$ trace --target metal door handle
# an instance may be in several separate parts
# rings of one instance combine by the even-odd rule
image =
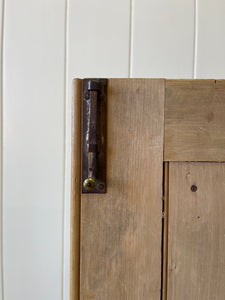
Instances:
[[[82,193],[106,193],[106,117],[107,83],[107,79],[83,79],[82,98]]]

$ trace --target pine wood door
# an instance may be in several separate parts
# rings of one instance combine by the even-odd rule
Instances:
[[[225,81],[205,80],[126,79],[108,79],[107,142],[107,194],[81,194],[81,124],[82,80],[76,78],[73,83],[73,106],[71,200],[71,300],[86,300],[90,299],[101,300],[176,300],[180,299],[219,300],[225,299],[225,286],[224,282],[225,268],[225,222],[223,216],[225,205],[223,197],[225,190],[225,168],[223,162],[225,158],[225,141],[224,137],[225,121]]]
[[[225,124],[225,80],[167,80],[166,85],[165,114],[165,147],[164,158],[166,162],[165,183],[165,208],[166,206],[164,233],[164,300],[192,299],[197,300],[220,300],[225,299],[225,222],[224,214],[225,210]]]

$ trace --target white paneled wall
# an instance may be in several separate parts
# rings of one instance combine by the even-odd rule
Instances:
[[[195,16],[195,5],[194,0],[133,0],[132,41],[131,77],[142,77],[185,78],[192,78],[193,71],[194,38]]]
[[[0,149],[0,300],[3,300],[3,291],[4,293],[3,286],[3,265],[2,238],[2,224],[3,220],[2,215],[3,217],[2,210],[2,183],[2,143],[2,124],[3,126],[2,117],[2,50],[3,42],[2,44],[3,38],[3,25],[4,15],[3,17],[4,9],[4,4],[3,0],[0,0],[0,60],[1,64],[0,71],[0,116],[1,120],[0,125],[0,144],[1,142]]]
[[[198,78],[221,78],[225,79],[225,0],[198,0],[198,20],[197,24],[198,36],[197,59],[197,63],[196,74]]]
[[[225,78],[225,5],[223,0],[113,0],[0,0],[0,19],[4,13],[4,22],[0,21],[1,43],[3,43],[1,82],[3,89],[1,104],[3,108],[1,122],[3,138],[1,158],[3,162],[2,175],[2,205],[0,234],[2,243],[0,249],[4,252],[0,256],[1,267],[0,278],[0,300],[69,300],[69,239],[70,217],[70,127],[71,86],[72,78],[79,77],[154,77],[177,78]]]
[[[68,27],[68,73],[69,71],[70,81],[74,75],[80,77],[98,77],[102,76],[109,77],[128,77],[129,57],[129,37],[130,15],[130,0],[112,0],[89,0],[77,1],[71,0],[69,4],[68,16],[69,20]]]
[[[63,214],[64,172],[64,104],[65,21],[65,0],[40,0],[36,1],[26,0],[5,0],[5,6],[3,64],[3,227],[3,256],[4,278],[4,300],[29,300],[57,300],[62,299]]]

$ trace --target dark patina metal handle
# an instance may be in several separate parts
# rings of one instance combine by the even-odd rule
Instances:
[[[106,193],[106,120],[106,98],[107,80],[103,79],[84,79],[83,82],[82,125],[82,193]]]

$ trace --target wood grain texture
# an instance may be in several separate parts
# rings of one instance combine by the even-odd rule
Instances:
[[[225,299],[225,226],[225,220],[224,216],[225,206],[224,196],[225,192],[225,163],[181,163],[171,162],[169,170],[169,221],[168,274],[168,300],[188,300],[192,299],[199,300],[220,300]],[[191,187],[193,184],[197,186],[197,192],[192,192]]]
[[[165,123],[165,152],[164,159],[167,161],[225,161],[225,117],[225,80],[166,80]]]
[[[83,194],[81,198],[81,284],[80,299],[113,300],[160,300],[161,272],[161,246],[162,180],[163,146],[164,84],[164,80],[139,79],[110,79],[108,83],[107,173],[107,194]]]
[[[81,181],[81,108],[82,86],[82,80],[78,79],[74,79],[73,84],[72,112],[72,124],[71,159],[71,219],[70,242],[70,300],[79,300],[80,271],[80,211],[81,189],[80,183]]]

